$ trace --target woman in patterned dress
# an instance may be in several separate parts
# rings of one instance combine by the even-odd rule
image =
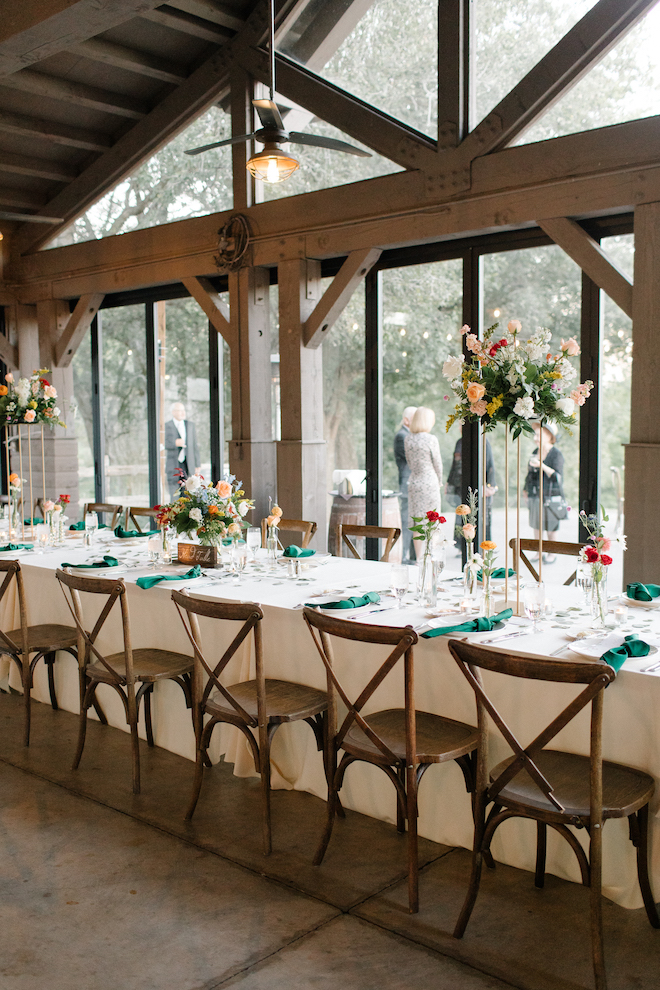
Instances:
[[[412,517],[424,517],[428,511],[440,511],[441,506],[440,497],[442,481],[442,464],[438,441],[430,432],[435,422],[435,413],[430,409],[422,406],[417,408],[410,426],[410,433],[405,439],[405,448],[406,458],[411,471],[408,483],[408,505],[410,521],[408,525],[413,525]],[[414,544],[417,558],[421,555],[424,541],[416,540]]]

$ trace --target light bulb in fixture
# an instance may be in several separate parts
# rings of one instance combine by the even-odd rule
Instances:
[[[267,142],[263,150],[253,155],[247,163],[247,169],[255,178],[265,182],[274,183],[284,181],[299,168],[299,162],[280,148],[276,143]]]

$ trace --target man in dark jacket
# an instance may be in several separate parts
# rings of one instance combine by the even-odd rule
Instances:
[[[402,547],[402,559],[404,563],[410,560],[415,560],[414,546],[408,525],[408,482],[410,471],[405,454],[405,438],[410,432],[410,424],[417,408],[411,406],[404,409],[401,425],[394,438],[394,454],[399,476],[399,495],[402,529],[401,543]]]
[[[172,419],[165,423],[166,476],[171,498],[175,497],[179,482],[191,475],[199,472],[201,465],[194,423],[186,419],[186,411],[182,402],[175,402],[171,408]]]

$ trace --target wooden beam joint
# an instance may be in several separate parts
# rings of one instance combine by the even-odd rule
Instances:
[[[96,314],[104,298],[105,293],[91,293],[80,297],[54,349],[56,367],[64,368],[69,366],[77,349]]]
[[[314,349],[319,347],[349,301],[355,290],[378,260],[382,252],[381,248],[367,248],[353,251],[349,254],[339,271],[303,325],[303,342],[306,347]]]

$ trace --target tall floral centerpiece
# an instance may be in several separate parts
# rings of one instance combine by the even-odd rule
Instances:
[[[20,378],[15,384],[13,374],[9,373],[5,377],[5,384],[0,385],[0,426],[6,426],[28,424],[47,424],[52,428],[66,425],[60,418],[61,411],[57,405],[57,391],[43,375],[48,374],[48,369],[39,369],[29,378]]]
[[[466,563],[464,567],[464,592],[467,597],[472,597],[476,594],[477,582],[478,563],[475,559],[474,548],[474,540],[476,536],[476,528],[478,508],[478,496],[475,490],[468,488],[468,502],[459,505],[456,509],[456,515],[462,519],[462,523],[456,527],[456,536],[465,540],[466,546]]]
[[[177,533],[192,539],[196,536],[202,545],[217,546],[226,538],[238,538],[243,528],[247,526],[244,517],[254,504],[252,500],[246,498],[240,484],[233,478],[206,485],[202,476],[194,475],[182,483],[178,497],[171,503],[158,507],[157,522],[162,527],[172,526]]]
[[[437,540],[440,534],[440,526],[446,523],[446,518],[434,510],[430,510],[423,517],[413,517],[413,524],[410,528],[414,540],[424,541],[424,545],[418,580],[418,593],[419,601],[422,606],[431,607],[436,606],[437,592],[433,562],[433,545]]]
[[[611,548],[613,542],[621,542],[625,550],[625,536],[621,535],[612,539],[604,534],[604,524],[610,520],[601,505],[600,514],[590,515],[583,511],[580,512],[580,521],[589,534],[589,543],[581,549],[579,556],[581,562],[590,566],[592,577],[592,616],[600,626],[604,625],[607,614],[607,571],[612,562],[612,558],[608,552]]]

